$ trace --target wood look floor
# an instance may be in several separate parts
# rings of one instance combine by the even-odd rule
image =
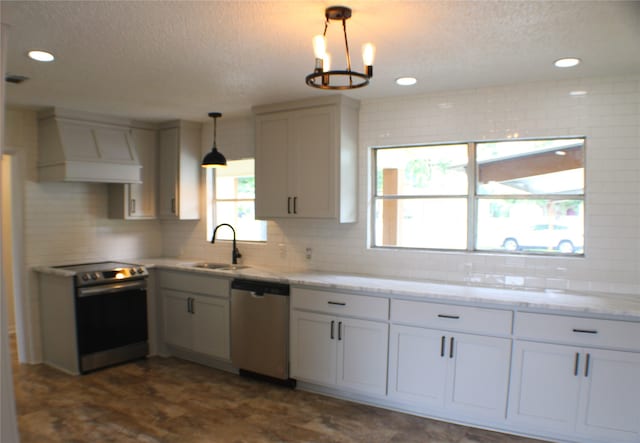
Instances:
[[[21,443],[88,442],[188,443],[195,442],[353,442],[380,443],[384,442],[475,443],[534,443],[532,440],[445,423],[281,387],[245,378],[174,358],[151,358],[117,366],[81,376],[70,376],[43,365],[21,365],[16,363],[15,342],[13,348],[15,390]]]

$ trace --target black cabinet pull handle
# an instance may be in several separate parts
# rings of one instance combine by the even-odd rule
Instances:
[[[293,197],[293,213],[296,214],[297,214],[297,197]]]
[[[342,339],[342,335],[341,331],[342,327],[342,323],[341,320],[338,324],[338,340],[341,341]]]
[[[176,213],[176,202],[175,198],[172,198],[171,201],[171,213],[174,214]]]
[[[580,354],[577,352],[576,351],[574,366],[574,376],[577,376],[578,374],[579,362]]]
[[[461,317],[457,315],[437,314],[439,318],[454,319],[458,319]]]
[[[195,314],[195,308],[194,301],[195,301],[192,297],[191,299],[191,313],[194,314]]]
[[[334,329],[335,321],[332,320],[331,322],[330,331],[330,337],[332,341],[334,338]]]
[[[451,337],[450,342],[450,347],[449,358],[453,358],[454,350],[454,337]]]
[[[344,302],[340,302],[328,301],[327,303],[331,305],[342,306],[346,306],[346,303]]]
[[[585,368],[585,372],[584,376],[587,377],[589,376],[590,360],[590,355],[591,354],[587,353],[586,358]]]
[[[447,337],[443,336],[441,338],[441,349],[440,356],[443,357],[444,357],[445,351],[445,344],[446,338]]]
[[[597,334],[598,332],[597,330],[583,329],[578,329],[574,328],[573,331],[573,332],[578,333],[593,334]]]

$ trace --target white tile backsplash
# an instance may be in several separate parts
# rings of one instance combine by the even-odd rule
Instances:
[[[467,284],[640,294],[640,76],[619,78],[599,78],[526,84],[361,101],[359,140],[359,222],[343,226],[327,220],[284,220],[268,223],[268,243],[239,243],[245,263],[287,271],[312,270],[369,274],[402,278],[432,279]],[[516,133],[521,137],[587,136],[587,193],[585,231],[587,252],[585,258],[529,257],[449,252],[379,250],[367,248],[369,185],[369,147],[376,146],[506,138]],[[107,215],[107,185],[71,183],[41,183],[37,181],[37,133],[35,112],[10,109],[7,114],[7,146],[21,150],[25,159],[25,237],[27,265],[63,263],[111,258],[129,258],[161,255],[209,260],[228,261],[231,255],[229,242],[208,243],[205,220],[176,222],[108,220]],[[220,121],[220,142],[229,158],[246,157],[253,152],[253,123],[250,117],[224,119]],[[203,127],[203,153],[210,149],[211,127]],[[572,90],[586,90],[586,96],[569,96]],[[311,261],[304,256],[307,246],[313,250]]]

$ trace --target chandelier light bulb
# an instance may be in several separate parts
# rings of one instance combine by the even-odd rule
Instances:
[[[317,59],[323,59],[326,52],[326,38],[322,35],[317,35],[313,37],[312,41],[315,57]]]
[[[331,57],[329,53],[325,53],[323,57],[322,56],[323,64],[323,71],[326,72],[330,71],[331,69]]]
[[[372,43],[365,43],[362,48],[362,50],[363,62],[365,66],[372,66],[374,62],[376,48],[375,47]]]

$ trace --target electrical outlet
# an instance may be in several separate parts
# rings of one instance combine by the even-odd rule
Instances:
[[[279,243],[278,246],[279,251],[279,255],[281,259],[285,259],[287,255],[287,249],[285,244],[283,243]]]
[[[305,250],[305,257],[307,260],[311,260],[312,258],[312,248],[308,247]]]

